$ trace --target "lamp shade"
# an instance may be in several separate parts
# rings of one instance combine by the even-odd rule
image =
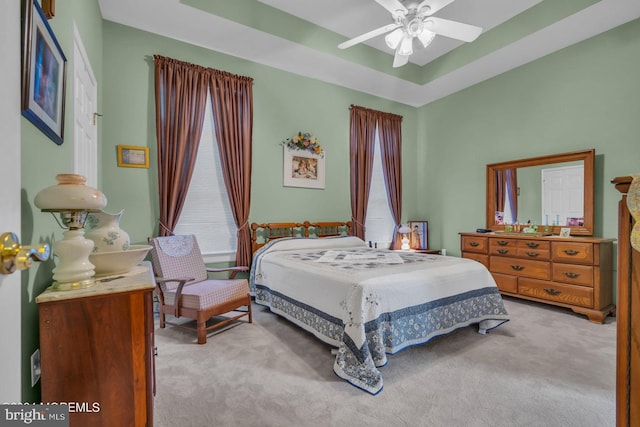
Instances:
[[[398,54],[401,55],[405,56],[409,56],[413,54],[413,37],[409,35],[405,35],[402,40],[399,47]]]
[[[402,234],[407,234],[411,232],[411,228],[408,225],[404,224],[397,230]]]
[[[404,32],[402,29],[398,28],[393,31],[385,36],[385,41],[388,47],[395,50],[398,46],[403,38]]]
[[[86,179],[83,175],[73,174],[59,174],[55,176],[58,184],[46,188],[42,190],[35,196],[34,203],[40,210],[51,211],[85,210],[88,211],[99,210],[105,207],[107,203],[107,198],[102,192],[96,189],[85,185]]]
[[[436,35],[437,34],[433,32],[428,30],[423,30],[418,36],[419,39],[424,48],[428,47],[434,39]]]

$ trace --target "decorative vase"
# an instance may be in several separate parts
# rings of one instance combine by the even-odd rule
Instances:
[[[130,238],[127,232],[126,232],[119,227],[119,222],[124,212],[124,209],[115,214],[109,213],[103,211],[93,212],[88,215],[85,228],[87,228],[86,237],[94,242],[94,247],[93,252],[103,252],[124,251],[128,249],[130,245]]]

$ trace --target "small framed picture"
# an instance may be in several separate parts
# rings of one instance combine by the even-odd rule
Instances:
[[[149,168],[149,147],[139,146],[117,145],[117,161],[119,167],[146,168]]]
[[[66,58],[37,0],[28,0],[24,1],[23,17],[24,21],[22,71],[22,115],[26,118],[58,145],[62,144],[64,135],[65,101]]]
[[[289,187],[298,187],[318,189],[325,189],[325,164],[322,156],[303,150],[292,150],[285,147],[283,161],[283,185]]]
[[[411,249],[419,249],[424,250],[428,249],[428,221],[409,221],[408,224],[411,229],[409,236],[410,243],[409,244]]]
[[[560,229],[560,237],[570,237],[570,233],[571,229],[567,227],[565,229],[564,227]]]

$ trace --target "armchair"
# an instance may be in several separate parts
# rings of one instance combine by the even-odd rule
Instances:
[[[248,316],[248,323],[252,323],[251,302],[247,280],[234,278],[238,272],[250,270],[246,265],[226,268],[210,268],[205,266],[195,235],[178,235],[172,236],[149,238],[149,243],[152,247],[151,252],[153,269],[156,277],[156,290],[160,305],[160,327],[165,329],[165,324],[181,327],[189,327],[184,324],[166,321],[166,315],[171,315],[176,318],[185,317],[196,320],[197,340],[198,344],[205,344],[207,340],[207,331],[224,326],[244,316]],[[207,322],[211,317],[231,312],[234,312],[232,316],[208,326]],[[209,279],[208,272],[229,272],[228,279]],[[242,306],[247,306],[247,310],[239,310]]]

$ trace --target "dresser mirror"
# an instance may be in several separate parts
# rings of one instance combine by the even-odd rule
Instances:
[[[509,161],[487,165],[486,229],[505,232],[516,231],[512,224],[519,224],[521,228],[537,226],[537,233],[559,234],[561,228],[571,228],[571,235],[593,235],[594,225],[594,177],[595,149]]]

